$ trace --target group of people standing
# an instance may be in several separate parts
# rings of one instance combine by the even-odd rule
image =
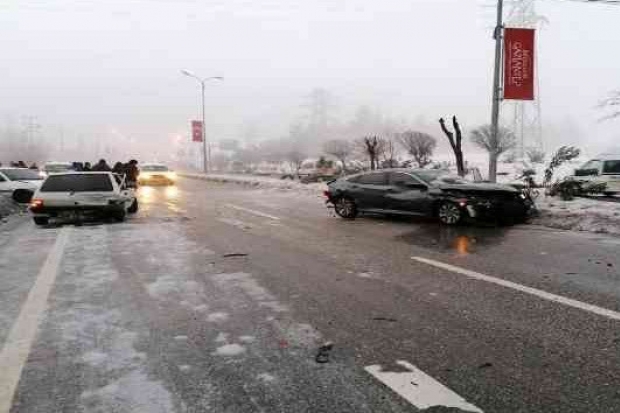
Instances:
[[[117,174],[126,175],[127,183],[136,183],[139,175],[138,160],[133,159],[126,163],[116,162],[112,168],[105,159],[100,159],[96,164],[91,166],[89,162],[82,163],[80,162],[73,162],[73,169],[77,171],[89,171],[112,172]]]

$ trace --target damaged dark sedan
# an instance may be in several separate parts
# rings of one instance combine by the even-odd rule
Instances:
[[[444,170],[385,169],[341,178],[328,183],[328,189],[325,194],[339,216],[352,220],[360,213],[375,213],[395,215],[414,215],[436,217],[444,224],[453,225],[469,219],[511,223],[522,221],[527,217],[533,207],[532,202],[518,190],[509,186],[498,184],[469,182]]]

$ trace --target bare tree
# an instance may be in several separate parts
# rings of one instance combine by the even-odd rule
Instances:
[[[289,163],[291,167],[295,172],[295,175],[299,176],[299,172],[304,162],[307,157],[307,154],[301,150],[296,148],[292,148],[285,153],[286,158]]]
[[[346,140],[342,139],[333,139],[326,142],[323,146],[324,152],[335,157],[342,163],[343,172],[346,168],[346,162],[347,158],[352,154],[353,148],[350,142]]]
[[[445,124],[445,120],[443,118],[439,119],[439,122],[442,130],[448,139],[451,146],[455,155],[456,160],[457,172],[459,176],[465,176],[464,159],[462,149],[462,132],[456,116],[453,116],[452,121],[454,132],[448,130]]]
[[[604,99],[599,103],[598,108],[603,109],[608,109],[612,111],[601,119],[606,120],[615,118],[620,117],[620,90],[616,90],[608,95],[608,97]]]
[[[378,150],[383,159],[382,166],[384,168],[393,168],[398,166],[397,155],[398,157],[398,149],[393,137],[387,136],[388,137],[379,138]]]
[[[492,125],[482,125],[471,132],[471,141],[478,146],[486,150],[489,155],[489,168],[488,179],[492,182],[496,182],[497,168],[498,159],[501,154],[515,147],[516,143],[516,138],[513,132],[505,127],[499,126],[496,134],[494,134]]]
[[[437,144],[437,140],[430,135],[422,132],[408,130],[398,135],[398,139],[400,143],[414,159],[420,168],[423,168],[431,162],[430,159]]]
[[[371,170],[375,170],[377,168],[377,164],[378,156],[381,151],[382,142],[376,135],[372,136],[363,137],[361,141],[362,143],[365,154],[369,157],[371,166]]]

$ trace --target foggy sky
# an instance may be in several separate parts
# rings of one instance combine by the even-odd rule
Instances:
[[[169,142],[177,135],[187,136],[189,120],[199,115],[199,91],[197,83],[179,73],[186,68],[202,76],[225,76],[224,82],[214,82],[207,87],[207,122],[209,139],[236,138],[251,129],[263,138],[281,137],[302,113],[303,98],[315,87],[325,88],[338,98],[338,116],[346,118],[360,105],[369,105],[390,116],[434,120],[457,113],[467,127],[490,121],[491,72],[494,46],[491,36],[494,19],[493,1],[477,0],[55,0],[32,0],[0,5],[0,35],[2,48],[0,116],[36,116],[41,124],[94,136],[114,136],[142,141]],[[602,113],[593,107],[612,89],[620,88],[620,7],[552,0],[540,0],[537,11],[550,21],[539,34],[541,99],[544,123],[558,123],[571,117],[585,133],[588,145],[603,147],[620,138],[620,120],[600,123]]]

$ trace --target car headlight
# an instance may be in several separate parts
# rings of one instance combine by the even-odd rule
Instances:
[[[527,198],[525,194],[521,193],[520,192],[519,197],[524,200]]]
[[[176,180],[177,178],[177,176],[175,172],[170,172],[166,173],[167,178],[171,180]]]

